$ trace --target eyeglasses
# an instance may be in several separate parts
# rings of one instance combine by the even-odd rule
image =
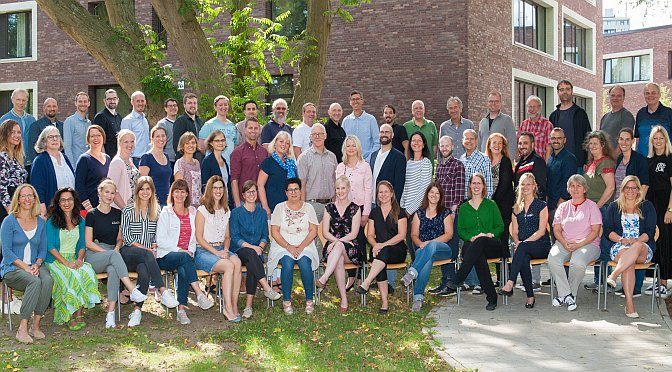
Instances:
[[[312,133],[311,136],[320,138],[321,137],[325,137],[326,135],[326,133]]]
[[[49,140],[55,140],[60,139],[61,136],[57,134],[53,135],[49,135],[46,137],[48,141]]]
[[[31,194],[27,194],[23,195],[19,195],[19,199],[30,200],[34,199],[35,197],[35,195]]]
[[[300,191],[300,188],[288,188],[286,191],[291,193]]]
[[[224,190],[224,187],[220,186],[214,186],[212,187],[213,191],[220,191]]]
[[[64,204],[74,202],[74,198],[70,197],[72,198],[61,198],[59,199],[59,203]]]
[[[215,139],[211,141],[217,143],[222,143],[226,141],[225,139]]]
[[[178,108],[178,105],[176,104],[167,104],[166,107],[169,108]]]
[[[623,189],[626,191],[638,191],[639,189],[639,188],[635,186],[633,187],[629,186],[625,186]]]
[[[257,190],[253,189],[246,191],[245,194],[250,195],[256,194],[257,192]]]
[[[285,111],[288,109],[285,107],[277,107],[273,109],[276,111]]]

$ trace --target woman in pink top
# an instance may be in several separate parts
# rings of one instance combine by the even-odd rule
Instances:
[[[553,225],[553,231],[557,241],[551,248],[548,258],[549,269],[557,285],[557,295],[552,302],[553,306],[559,307],[564,304],[568,306],[568,311],[577,309],[576,298],[579,287],[585,274],[586,265],[598,258],[600,254],[599,241],[599,234],[602,223],[602,216],[596,203],[586,197],[588,190],[586,179],[581,175],[575,174],[568,179],[567,186],[571,199],[560,204],[556,210]],[[563,265],[569,260],[569,279]]]
[[[121,210],[132,201],[137,181],[140,177],[140,172],[131,159],[131,155],[135,147],[135,135],[131,130],[123,129],[117,135],[118,154],[112,159],[108,173],[108,177],[113,181],[116,186],[116,192],[112,206]]]
[[[364,233],[364,228],[368,221],[372,203],[372,192],[373,178],[370,165],[363,159],[361,143],[357,137],[353,135],[347,135],[342,145],[343,161],[336,168],[335,174],[336,178],[344,175],[350,180],[350,200],[359,206],[362,213],[359,233],[357,237],[358,246],[362,247],[366,247],[366,237]],[[345,290],[349,290],[354,286],[356,270],[348,270],[348,282]]]

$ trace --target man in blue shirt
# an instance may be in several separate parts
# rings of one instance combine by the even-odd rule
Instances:
[[[637,112],[634,133],[634,137],[637,138],[636,151],[644,156],[648,157],[649,142],[649,138],[651,130],[654,126],[659,125],[665,128],[669,136],[672,124],[672,109],[663,105],[660,101],[660,86],[655,83],[647,83],[644,89],[644,96],[647,106],[643,107]]]
[[[286,123],[287,103],[283,98],[278,98],[272,104],[272,119],[265,125],[264,125],[261,132],[260,141],[264,148],[268,148],[269,143],[271,142],[280,131],[285,131],[291,136],[293,132],[292,128]]]
[[[64,146],[65,154],[70,161],[74,166],[78,161],[80,156],[88,150],[88,146],[86,142],[86,132],[91,123],[87,116],[88,110],[90,106],[90,102],[88,94],[84,92],[78,92],[75,98],[76,112],[64,120],[63,135]]]
[[[140,91],[136,91],[131,96],[132,112],[122,119],[121,125],[121,129],[129,129],[136,135],[135,144],[135,148],[131,156],[136,167],[139,166],[140,157],[150,151],[149,124],[144,113],[146,105],[146,101],[144,93]]]
[[[365,112],[363,109],[364,99],[362,94],[358,91],[352,91],[350,95],[350,105],[353,109],[352,113],[345,117],[342,125],[347,135],[353,135],[357,136],[361,143],[362,149],[362,155],[364,160],[368,162],[372,153],[380,149],[379,130],[377,122],[374,116]]]
[[[24,111],[29,100],[29,95],[27,90],[22,88],[18,88],[13,91],[11,95],[12,109],[7,113],[0,117],[0,124],[9,118],[15,121],[20,125],[24,147],[24,154],[26,154],[28,132],[31,125],[36,121],[35,117]]]

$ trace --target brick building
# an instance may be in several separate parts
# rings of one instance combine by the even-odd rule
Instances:
[[[672,25],[662,26],[604,35],[604,52],[603,56],[604,72],[604,88],[608,89],[615,84],[621,84],[626,90],[625,107],[634,114],[641,108],[646,105],[643,96],[644,85],[649,82],[655,82],[672,90],[672,40],[670,36]]]
[[[574,82],[577,103],[586,108],[593,125],[601,113],[600,97],[602,70],[601,57],[602,43],[601,0],[491,0],[485,8],[484,2],[475,0],[418,0],[408,1],[389,0],[373,2],[353,11],[354,23],[345,23],[338,19],[333,23],[325,82],[318,114],[326,117],[326,109],[331,102],[340,102],[349,113],[348,96],[352,88],[362,91],[366,97],[365,109],[380,118],[384,103],[396,105],[401,121],[411,117],[410,107],[413,100],[422,98],[427,108],[426,116],[438,123],[447,119],[446,98],[458,95],[465,103],[465,116],[477,122],[484,114],[488,90],[497,89],[503,93],[503,108],[518,124],[525,115],[524,102],[529,94],[538,94],[545,102],[544,113],[549,114],[558,103],[554,85],[563,78]],[[9,110],[9,92],[19,86],[32,89],[31,111],[41,113],[40,104],[46,97],[53,96],[59,101],[61,119],[74,111],[74,93],[88,90],[94,102],[91,113],[102,108],[102,91],[117,84],[99,64],[52,23],[33,1],[0,0],[0,39],[9,41],[0,46],[0,112]],[[141,22],[159,27],[148,0],[137,0],[136,13]],[[271,97],[291,96],[291,76],[276,76],[276,84],[270,87]],[[100,11],[101,1],[79,0],[93,12]],[[266,3],[255,12],[273,16],[274,5]],[[175,61],[168,41],[168,62]]]

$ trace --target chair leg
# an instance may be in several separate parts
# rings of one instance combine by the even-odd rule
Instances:
[[[363,264],[361,268],[361,282],[363,282],[366,278],[366,264]],[[367,299],[366,294],[362,294],[361,297],[362,306],[364,306],[365,307],[367,303],[366,301]]]
[[[555,282],[552,273],[548,276],[550,276],[550,290],[549,288],[551,304],[553,303],[554,296]],[[550,272],[550,266],[549,268],[549,274]]]
[[[597,288],[598,292],[597,305],[597,309],[600,310],[602,291],[602,286],[603,284],[602,277],[604,274],[604,272],[601,261],[599,264],[600,270],[598,277],[598,283]],[[592,267],[595,268],[595,266]]]
[[[313,272],[314,279],[313,284],[313,293],[315,294],[316,298],[316,304],[319,305],[321,300],[321,291],[318,291],[317,284],[316,286],[317,281],[319,278],[319,267],[318,265],[318,269],[314,271]]]
[[[654,269],[654,275],[653,277],[654,283],[656,282],[660,283],[660,269],[658,264],[655,264]],[[651,304],[651,312],[654,313],[655,311],[655,304],[657,303],[657,299],[654,292],[651,297],[652,297]]]

